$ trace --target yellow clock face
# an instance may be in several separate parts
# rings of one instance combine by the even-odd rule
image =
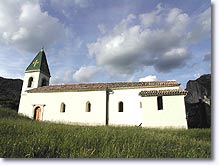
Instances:
[[[38,63],[39,65],[39,61],[36,59],[33,63],[34,68]]]

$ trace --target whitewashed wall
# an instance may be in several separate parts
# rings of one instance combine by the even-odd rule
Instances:
[[[19,112],[33,119],[34,113],[34,109],[38,106],[40,106],[42,110],[41,120],[46,121],[52,121],[56,122],[84,124],[95,125],[105,125],[106,119],[106,91],[89,91],[85,92],[67,92],[45,93],[31,93],[23,94],[20,103]],[[187,124],[186,122],[185,115],[184,96],[163,96],[163,110],[157,111],[157,97],[143,97],[139,96],[139,92],[146,89],[144,88],[140,89],[124,89],[118,90],[114,89],[112,94],[109,95],[109,125],[139,125],[141,122],[143,127],[174,127],[187,128]],[[91,112],[86,112],[86,103],[88,100],[91,104]],[[121,100],[123,103],[123,112],[118,112],[118,105]],[[60,112],[61,103],[64,103],[66,106],[64,113]],[[167,88],[158,88],[161,89],[176,89],[179,87],[169,87]],[[146,90],[154,90],[155,88],[149,88]],[[140,106],[140,102],[142,102],[142,109]]]
[[[32,110],[33,106],[32,108],[32,103],[28,94],[28,93],[25,92],[21,94],[21,96],[20,100],[18,113],[28,117],[31,118],[32,118],[33,114],[32,116]]]
[[[185,110],[184,99],[184,95],[180,95],[178,96],[163,96],[163,110],[158,110],[157,105],[157,97],[142,97],[142,103],[143,119],[143,123],[142,125],[146,127],[170,127],[183,128],[187,128],[186,114]]]
[[[80,124],[81,123],[94,125],[92,124],[99,124],[104,125],[105,123],[105,110],[106,104],[105,95],[105,91],[94,91],[92,92],[68,92],[46,93],[29,93],[31,100],[32,104],[40,105],[45,104],[43,111],[43,116],[42,120],[54,121],[59,122],[69,122],[76,123]],[[88,100],[91,104],[91,112],[86,112],[86,103]],[[65,110],[65,112],[60,112],[61,103],[63,103],[66,105]]]
[[[131,89],[127,90],[114,90],[114,93],[109,95],[109,124],[114,125],[138,125],[141,123],[141,119],[140,102],[141,96],[139,96],[139,92],[144,89]],[[122,101],[123,103],[123,112],[119,112],[119,102]]]

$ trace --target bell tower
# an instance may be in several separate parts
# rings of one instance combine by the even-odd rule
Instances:
[[[49,85],[50,77],[51,77],[45,53],[43,49],[41,49],[33,60],[27,68],[26,68],[24,77],[22,89],[22,93],[20,94],[25,94],[27,90],[28,90],[39,87],[43,86],[47,86]]]

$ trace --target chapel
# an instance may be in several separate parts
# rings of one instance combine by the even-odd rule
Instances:
[[[50,72],[46,57],[45,51],[41,49],[25,71],[18,113],[38,121],[46,121],[63,123],[85,125],[102,125],[125,126],[138,126],[154,128],[187,128],[187,124],[185,106],[184,97],[188,92],[182,89],[177,81],[163,81],[141,82],[120,82],[98,83],[69,84],[63,85],[50,85]]]

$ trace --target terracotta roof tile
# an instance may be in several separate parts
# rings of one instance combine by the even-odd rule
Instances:
[[[45,86],[36,88],[28,91],[28,92],[32,93],[36,93],[54,92],[59,92],[78,91],[85,91],[100,90],[104,90],[107,88],[115,89],[138,88],[165,87],[172,87],[181,85],[178,82],[174,81],[154,81],[152,82],[121,82],[103,83],[96,83],[78,84],[60,85]]]
[[[183,89],[171,89],[167,90],[154,90],[142,91],[138,94],[143,97],[148,96],[163,96],[178,95],[186,95],[187,93],[187,91]]]

